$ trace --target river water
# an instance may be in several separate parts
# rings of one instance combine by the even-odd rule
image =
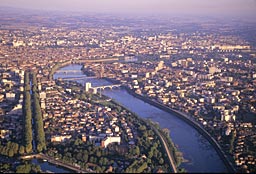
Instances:
[[[37,165],[41,165],[40,166],[43,173],[51,173],[49,172],[54,173],[74,173],[73,171],[60,166],[58,166],[54,164],[52,164],[46,161],[44,161],[40,159],[32,159],[32,163]]]
[[[170,136],[175,145],[179,148],[177,149],[182,152],[184,157],[187,160],[180,165],[183,167],[189,172],[209,172],[214,173],[227,172],[227,169],[220,157],[218,155],[216,151],[206,138],[203,137],[196,129],[189,125],[185,122],[177,117],[165,111],[161,110],[156,107],[146,103],[145,102],[130,95],[127,91],[123,89],[119,89],[109,90],[106,89],[101,93],[111,98],[117,102],[120,103],[128,109],[143,118],[149,118],[153,121],[159,123],[161,128],[168,128],[170,131]],[[68,70],[81,70],[81,65],[68,65],[60,70],[67,70],[66,72],[57,72],[53,75],[54,79],[66,77],[78,77],[83,75],[82,71],[68,72]],[[86,79],[82,80],[75,80],[82,84],[87,82],[91,82],[93,87],[111,84],[111,83],[105,80],[101,79]]]

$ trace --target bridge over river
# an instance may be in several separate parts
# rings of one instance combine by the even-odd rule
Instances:
[[[81,80],[90,79],[94,79],[98,77],[94,76],[90,76],[82,75],[78,77],[77,76],[75,77],[63,77],[59,79],[66,80]]]
[[[114,88],[118,88],[122,86],[122,84],[115,84],[111,85],[106,85],[102,86],[92,87],[89,89],[97,89],[95,90],[103,89],[101,90],[107,89],[111,89],[112,90]]]
[[[69,70],[61,69],[55,72],[58,73],[65,73],[63,74],[72,73],[78,73],[82,71],[80,70]]]

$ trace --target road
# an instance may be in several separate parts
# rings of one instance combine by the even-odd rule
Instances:
[[[162,143],[164,146],[166,152],[168,156],[168,158],[170,162],[170,164],[172,168],[174,173],[178,173],[177,172],[176,166],[172,157],[170,151],[166,142],[164,138],[163,137],[155,127],[151,125],[151,126],[160,138],[162,142]]]

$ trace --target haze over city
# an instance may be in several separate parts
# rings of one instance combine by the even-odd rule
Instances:
[[[85,12],[108,13],[119,14],[136,15],[140,14],[145,15],[195,15],[204,16],[202,15],[210,16],[237,17],[241,17],[252,18],[256,16],[256,1],[254,0],[190,0],[71,0],[36,0],[0,0],[0,7],[12,7],[28,9],[41,10],[67,11],[78,12]]]

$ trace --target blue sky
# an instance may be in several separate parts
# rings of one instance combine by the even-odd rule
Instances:
[[[0,7],[14,7],[31,9],[50,10],[68,11],[87,12],[115,13],[132,14],[162,14],[166,15],[170,14],[187,15],[198,15],[219,16],[223,15],[227,16],[254,17],[256,18],[256,0],[0,0]]]

